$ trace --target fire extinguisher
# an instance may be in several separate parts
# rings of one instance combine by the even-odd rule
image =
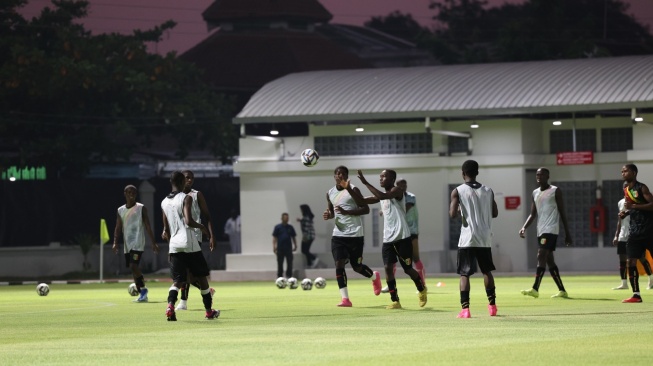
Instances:
[[[602,205],[601,190],[600,185],[596,190],[596,204],[590,208],[590,231],[593,233],[604,233],[606,228],[605,222],[606,212],[606,208]]]

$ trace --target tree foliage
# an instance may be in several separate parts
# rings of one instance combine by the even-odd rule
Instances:
[[[500,7],[488,8],[487,0],[433,0],[429,7],[437,12],[433,18],[438,26],[432,38],[426,44],[435,55],[445,63],[469,63],[507,61],[518,61],[649,54],[653,52],[653,39],[648,29],[637,22],[628,12],[628,5],[621,0],[529,0],[519,4],[506,4]]]
[[[160,40],[163,32],[176,26],[171,20],[147,31],[135,31],[132,35],[110,34],[92,35],[79,21],[87,15],[88,1],[52,0],[52,7],[45,7],[37,18],[26,20],[17,11],[27,0],[4,0],[0,5],[0,132],[2,165],[44,166],[62,176],[76,176],[84,174],[92,163],[126,161],[134,154],[156,144],[163,151],[170,151],[172,157],[183,158],[193,149],[203,149],[224,160],[236,151],[237,138],[230,120],[233,113],[232,103],[224,97],[216,94],[203,82],[201,72],[192,65],[179,60],[173,52],[164,56],[148,53],[147,43]],[[163,147],[160,141],[168,141]]]
[[[399,11],[395,11],[384,17],[373,17],[368,21],[364,23],[365,26],[376,29],[380,31],[408,41],[417,43],[424,36],[430,34],[428,28],[422,26],[413,18],[411,14],[404,14]]]

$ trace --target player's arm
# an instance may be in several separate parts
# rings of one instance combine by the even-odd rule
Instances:
[[[123,225],[122,220],[119,214],[117,213],[116,225],[114,229],[114,239],[112,247],[114,254],[117,254],[119,249],[118,248],[118,240],[122,233],[122,227]]]
[[[450,196],[450,201],[449,214],[450,218],[456,218],[458,214],[459,210],[459,195],[457,189],[453,189]]]
[[[334,218],[335,214],[334,207],[329,198],[328,192],[326,195],[327,203],[327,208],[323,213],[323,218],[324,220],[328,220]]]
[[[370,210],[368,204],[364,201],[360,203],[355,199],[357,206],[356,208],[349,210],[344,209],[340,206],[335,207],[334,210],[341,214],[346,215],[357,216],[369,214]],[[360,198],[363,197],[360,191],[357,187],[352,188],[350,187],[352,193],[352,197],[356,196]]]
[[[622,218],[618,216],[617,226],[616,228],[615,235],[612,242],[613,246],[619,245],[618,244],[618,242],[619,234],[621,230]]]
[[[187,195],[184,199],[183,211],[184,217],[184,221],[187,226],[193,228],[199,228],[204,234],[208,236],[210,235],[208,231],[205,226],[201,224],[196,222],[192,217],[191,209],[192,201],[192,197]]]
[[[537,210],[535,204],[534,199],[532,199],[531,206],[531,213],[522,227],[519,232],[519,236],[522,238],[525,238],[525,231],[530,225],[537,216]]]
[[[392,199],[396,199],[400,200],[403,199],[403,190],[395,185],[389,192],[383,192],[379,190],[368,182],[364,176],[362,170],[358,170],[358,177],[361,181],[370,191],[378,200]]]
[[[555,194],[555,198],[557,207],[559,212],[560,218],[564,226],[565,234],[565,242],[567,246],[572,245],[573,241],[569,228],[566,215],[566,211],[564,206],[564,202],[560,188],[557,188]]]
[[[161,236],[164,241],[169,242],[170,238],[170,229],[166,214],[165,215],[165,211],[162,210],[163,229],[162,236]]]
[[[492,190],[492,218],[494,218],[498,217],[498,207],[495,200],[494,196],[494,192]]]
[[[293,244],[293,248],[292,250],[293,252],[297,250],[296,235],[296,234],[293,227],[293,236],[292,234],[291,239]]]
[[[149,222],[149,219],[146,207],[144,206],[143,205],[142,212],[142,220],[144,224],[147,233],[150,239],[152,244],[152,248],[155,253],[159,253],[159,248],[154,238],[154,236],[153,231]]]
[[[209,247],[212,252],[215,247],[215,237],[213,231],[211,217],[207,204],[202,192],[198,192],[197,196],[198,204],[200,208],[201,214],[205,219],[205,224],[204,224],[207,228],[210,234],[209,243]]]
[[[276,234],[276,227],[275,230],[273,233],[273,242],[272,240],[273,247],[273,251],[276,255],[277,251],[278,240]]]

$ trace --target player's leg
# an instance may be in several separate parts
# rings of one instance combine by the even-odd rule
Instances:
[[[339,237],[332,237],[331,246],[332,254],[335,265],[336,277],[341,297],[341,302],[336,306],[343,307],[351,307],[352,304],[349,298],[347,286],[347,279],[345,267],[348,261],[349,255],[346,245],[344,241],[345,238]]]
[[[277,260],[277,278],[282,277],[283,275],[283,264],[284,258],[285,258],[281,249],[279,248],[277,248],[276,258]]]
[[[613,288],[613,290],[617,290],[628,289],[627,269],[627,265],[626,242],[619,241],[617,245],[617,252],[619,260],[619,270],[621,281],[621,285],[617,287]]]
[[[287,249],[289,250],[285,252],[286,264],[287,265],[286,272],[286,278],[289,278],[293,277],[293,261],[294,257],[293,254],[292,249]]]
[[[627,245],[627,262],[629,279],[633,293],[632,297],[624,300],[621,302],[628,303],[637,303],[642,301],[639,285],[639,274],[636,266],[637,262],[645,253],[647,243],[643,240],[629,239]]]
[[[168,321],[177,321],[174,306],[178,297],[179,290],[185,286],[186,278],[188,270],[183,256],[187,253],[171,253],[169,256],[169,261],[171,273],[171,276],[173,283],[169,290],[167,302],[166,315]]]
[[[376,295],[380,294],[381,286],[381,279],[378,271],[373,271],[370,267],[363,263],[363,257],[364,237],[356,237],[352,238],[346,238],[346,245],[349,256],[348,261],[351,265],[354,271],[367,278],[372,278],[373,292]]]
[[[220,316],[220,310],[214,310],[212,307],[213,300],[210,291],[210,287],[208,282],[209,270],[208,265],[201,250],[196,252],[188,253],[189,259],[189,270],[197,281],[199,286],[205,311],[205,319],[214,319]]]
[[[419,246],[418,235],[416,234],[412,234],[411,239],[413,254],[413,262],[417,271],[421,278],[422,282],[426,287],[425,272],[424,266],[420,258]]]
[[[129,265],[133,275],[134,281],[139,292],[139,297],[133,302],[148,302],[148,290],[146,287],[143,275],[140,268],[140,262],[142,258],[143,251],[130,250],[129,255]]]
[[[469,278],[476,270],[476,261],[470,248],[458,248],[457,257],[457,272],[460,276],[460,282],[459,286],[461,310],[457,317],[460,318],[471,318],[469,307],[470,305],[470,287]]]
[[[386,308],[390,309],[401,308],[398,295],[395,276],[393,268],[395,268],[398,259],[392,243],[383,243],[382,248],[382,256],[386,278],[386,280],[388,291],[391,297],[392,304]]]
[[[490,316],[496,316],[497,312],[496,301],[496,291],[494,278],[492,272],[496,269],[493,263],[491,248],[475,248],[475,254],[481,273],[483,272],[485,289],[488,300],[488,311]]]
[[[425,288],[420,275],[418,271],[414,268],[412,264],[413,252],[413,248],[412,243],[410,238],[406,238],[398,241],[394,243],[394,247],[397,253],[398,261],[402,267],[404,271],[413,281],[419,293],[423,292]]]
[[[639,260],[643,267],[648,277],[648,282],[647,289],[649,290],[651,289],[653,285],[652,280],[652,275],[650,263],[646,257],[646,250],[645,253]]]
[[[180,299],[179,303],[176,307],[175,310],[187,310],[187,303],[190,285],[192,283],[196,283],[196,279],[195,279],[190,271],[188,271],[187,276],[187,281],[186,285],[182,288],[180,288]]]
[[[559,292],[551,297],[557,298],[555,297],[567,298],[568,296],[559,273],[559,270],[555,262],[554,257],[553,251],[549,251],[547,259],[547,264],[549,268],[549,271],[554,281],[558,288]]]

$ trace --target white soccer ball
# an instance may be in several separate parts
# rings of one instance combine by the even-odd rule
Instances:
[[[301,154],[301,160],[304,165],[308,167],[312,167],[316,165],[319,159],[319,155],[318,155],[317,151],[316,151],[312,149],[305,149]]]
[[[298,287],[298,282],[296,278],[292,277],[287,279],[287,286],[291,289],[297,289]]]
[[[280,289],[282,289],[286,287],[287,286],[287,282],[286,278],[282,277],[279,277],[275,282],[276,286]]]
[[[321,277],[317,277],[314,282],[315,287],[319,289],[324,289],[326,286],[326,281],[325,279]]]
[[[139,292],[137,287],[135,283],[131,283],[128,288],[128,292],[131,296],[135,296],[139,295]]]
[[[41,283],[37,285],[36,290],[37,294],[40,296],[46,296],[48,295],[50,290],[49,286],[45,283]]]
[[[311,290],[313,286],[311,279],[307,278],[306,278],[302,280],[301,285],[302,289],[305,290]]]

